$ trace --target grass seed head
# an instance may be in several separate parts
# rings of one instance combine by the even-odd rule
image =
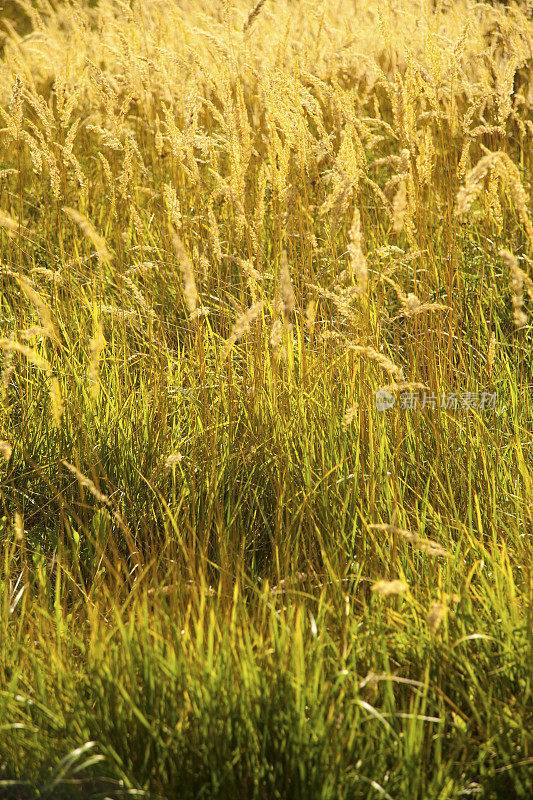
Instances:
[[[84,235],[91,243],[95,249],[100,262],[111,262],[112,256],[106,245],[104,238],[98,234],[91,222],[80,212],[76,209],[70,207],[64,206],[63,211],[77,224]]]
[[[427,620],[428,628],[432,636],[434,636],[447,614],[449,610],[448,606],[445,604],[437,602],[433,602],[427,615]]]
[[[53,376],[50,382],[50,398],[52,417],[54,424],[58,430],[61,426],[61,421],[64,409],[64,403],[58,378]]]
[[[397,579],[391,581],[385,580],[381,580],[373,584],[371,588],[372,591],[376,592],[383,597],[387,597],[397,595],[406,591],[408,587],[403,581]]]
[[[510,286],[512,294],[513,316],[514,325],[518,328],[523,328],[527,323],[527,314],[523,311],[524,301],[524,296],[523,291],[525,274],[519,267],[517,258],[509,251],[505,249],[500,249],[500,255],[510,269]]]
[[[288,264],[287,253],[284,248],[281,255],[280,272],[279,289],[281,310],[285,318],[292,312],[295,310],[296,304],[293,284],[291,278]]]
[[[253,8],[252,8],[243,24],[242,30],[243,34],[247,34],[250,30],[253,24],[257,18],[266,1],[267,0],[259,0]]]
[[[184,293],[185,299],[191,319],[194,314],[198,305],[198,295],[197,291],[193,265],[183,243],[171,226],[170,230],[172,241],[178,257],[178,265],[182,275],[184,286]]]
[[[90,382],[90,392],[93,398],[97,399],[99,395],[101,386],[100,379],[100,364],[103,352],[107,343],[104,334],[102,325],[99,320],[96,325],[95,335],[91,339],[89,344],[90,350],[90,359],[88,369],[88,378]]]
[[[13,450],[12,446],[8,441],[2,440],[0,443],[0,453],[5,460],[5,461],[9,461]]]
[[[63,459],[62,463],[78,480],[83,487],[87,488],[92,495],[100,502],[105,505],[108,505],[109,501],[108,496],[100,492],[92,480],[79,471],[75,466]]]
[[[226,340],[223,357],[225,358],[233,346],[250,328],[253,323],[261,313],[263,306],[263,301],[258,301],[245,311],[237,320],[232,330],[230,337]]]
[[[356,206],[354,213],[350,230],[350,242],[348,248],[350,259],[350,270],[355,277],[359,288],[361,292],[366,294],[368,290],[368,267],[366,258],[362,250],[361,244],[362,240],[360,213]]]

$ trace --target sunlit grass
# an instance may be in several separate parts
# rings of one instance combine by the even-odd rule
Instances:
[[[0,796],[11,798],[385,798],[422,800],[528,798],[533,761],[531,532],[533,521],[532,363],[531,84],[532,22],[519,10],[470,3],[291,3],[227,4],[144,0],[128,5],[112,2],[24,5],[16,30],[7,25],[0,63],[0,515]],[[377,408],[376,391],[390,392],[388,409]]]

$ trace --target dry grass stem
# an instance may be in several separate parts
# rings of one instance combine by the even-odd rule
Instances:
[[[52,417],[55,427],[59,429],[61,426],[61,421],[64,410],[64,403],[58,378],[53,376],[50,382],[50,397]]]

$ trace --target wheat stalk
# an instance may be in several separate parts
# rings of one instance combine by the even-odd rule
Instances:
[[[250,30],[253,24],[257,18],[260,12],[266,1],[267,0],[259,0],[256,4],[251,10],[248,15],[243,25],[242,31],[244,35]]]

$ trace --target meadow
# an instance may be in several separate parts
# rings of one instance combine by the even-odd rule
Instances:
[[[161,800],[529,800],[533,795],[533,259],[533,9],[530,3],[410,0],[187,0],[23,0],[5,3],[0,20],[0,797],[7,800],[137,798]]]

